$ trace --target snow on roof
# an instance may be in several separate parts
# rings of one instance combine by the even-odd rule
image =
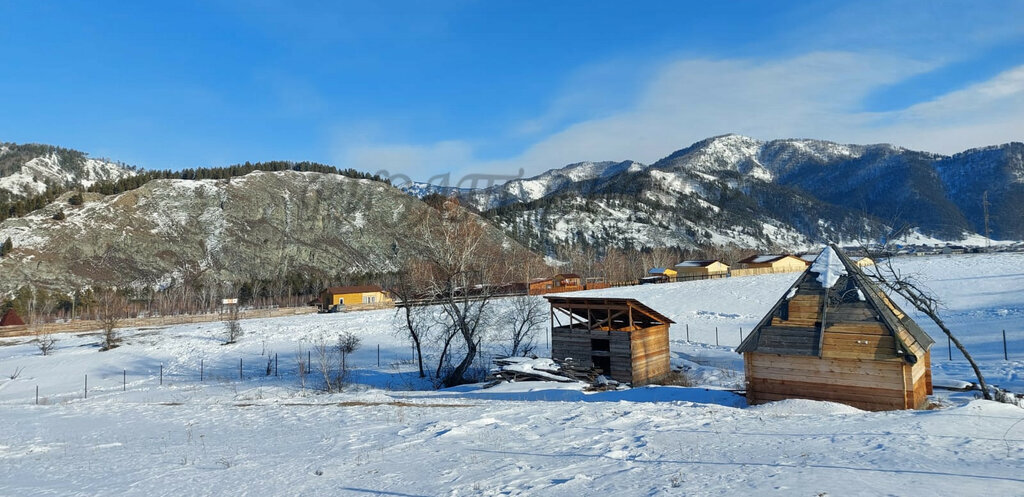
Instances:
[[[663,274],[669,269],[665,268],[656,267],[649,270],[649,274]]]
[[[718,261],[716,260],[687,260],[689,261],[684,261],[676,265],[676,267],[706,267]]]
[[[817,256],[809,270],[818,274],[817,281],[821,283],[823,288],[832,288],[840,277],[848,274],[846,269],[838,255],[831,247],[827,247]]]

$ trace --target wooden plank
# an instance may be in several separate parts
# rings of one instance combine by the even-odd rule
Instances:
[[[757,366],[804,370],[812,372],[838,372],[856,374],[870,374],[875,371],[885,374],[896,374],[901,370],[903,361],[898,359],[884,361],[870,360],[844,360],[799,356],[783,356],[759,353],[747,353],[746,360]]]
[[[821,385],[807,382],[787,381],[753,378],[750,383],[750,388],[757,390],[757,398],[769,398],[776,396],[783,398],[806,398],[847,403],[859,403],[881,407],[885,409],[909,409],[902,390],[892,390],[872,388],[829,385]]]

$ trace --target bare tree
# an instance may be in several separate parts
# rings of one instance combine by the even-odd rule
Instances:
[[[429,308],[412,304],[412,301],[425,297],[424,282],[428,279],[429,271],[424,264],[419,261],[409,259],[403,262],[396,275],[391,290],[400,302],[397,313],[403,323],[403,333],[409,337],[413,344],[418,365],[420,378],[426,378],[422,348],[424,340],[431,329],[424,311]]]
[[[482,333],[489,315],[491,298],[495,290],[494,283],[502,282],[502,254],[496,243],[489,239],[483,222],[458,206],[457,202],[453,199],[446,202],[434,218],[416,223],[415,252],[428,266],[429,275],[427,288],[440,307],[448,331],[462,338],[461,343],[465,348],[465,355],[459,363],[441,379],[441,383],[447,387],[467,382],[465,375],[477,356]]]
[[[316,365],[317,371],[320,375],[326,392],[334,392],[338,387],[333,369],[334,361],[334,348],[331,344],[327,342],[326,337],[321,336],[314,342],[313,349],[316,356]]]
[[[114,289],[104,289],[95,292],[97,318],[101,325],[103,333],[101,344],[101,351],[110,350],[120,345],[121,339],[116,330],[120,322],[123,313],[127,304],[126,298]]]
[[[348,374],[348,369],[346,360],[348,355],[358,350],[361,344],[361,338],[350,332],[346,331],[338,335],[338,342],[337,346],[339,354],[341,358],[341,368],[340,373],[343,379],[347,378]]]
[[[510,344],[506,350],[508,355],[513,357],[530,354],[535,349],[535,329],[544,323],[547,315],[545,301],[544,299],[536,296],[520,295],[508,299],[509,307],[502,315],[502,325],[505,331],[505,337]]]
[[[242,335],[243,331],[240,321],[239,310],[237,305],[231,305],[228,311],[226,320],[224,322],[225,326],[224,345],[235,343]]]
[[[916,281],[912,276],[906,275],[893,267],[891,259],[886,259],[885,264],[875,264],[873,276],[880,284],[904,298],[920,312],[929,317],[943,332],[958,349],[969,363],[974,371],[983,395],[986,400],[992,400],[992,396],[981,371],[979,367],[965,347],[942,320],[939,312],[942,305],[940,300]]]

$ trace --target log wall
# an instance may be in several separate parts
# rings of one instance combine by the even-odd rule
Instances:
[[[552,330],[552,358],[559,360],[571,359],[577,365],[588,368],[594,367],[593,356],[610,357],[611,371],[603,373],[618,382],[640,385],[651,383],[662,379],[670,370],[670,358],[668,328],[668,324],[630,331],[613,331],[574,329],[570,330],[567,326],[557,327]],[[593,339],[609,341],[609,351],[594,350],[591,343]]]
[[[748,403],[755,404],[791,398],[801,398],[844,403],[862,409],[875,411],[883,410],[919,408],[924,406],[928,392],[928,360],[922,360],[912,366],[901,359],[875,360],[828,358],[801,356],[789,356],[749,352],[744,354]]]

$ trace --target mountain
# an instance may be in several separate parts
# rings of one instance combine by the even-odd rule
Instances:
[[[90,158],[83,152],[49,145],[0,143],[0,200],[24,198],[41,193],[50,185],[68,187],[79,186],[88,187],[97,182],[104,181],[114,181],[137,174],[135,169],[121,164],[105,160]]]
[[[980,197],[988,190],[991,235],[996,238],[1024,239],[1021,209],[1024,204],[1024,144],[1015,143],[964,152],[950,157],[905,149],[886,144],[848,145],[819,140],[797,139],[762,141],[736,134],[705,139],[647,166],[636,162],[583,162],[459,196],[509,233],[545,252],[564,244],[645,248],[666,245],[689,247],[728,243],[757,248],[795,248],[825,241],[860,241],[876,239],[894,230],[947,240],[959,240],[970,234],[985,231]]]
[[[89,286],[129,286],[159,288],[183,285],[209,287],[259,280],[283,281],[294,273],[323,279],[327,283],[349,276],[394,270],[394,253],[402,247],[414,221],[435,211],[425,203],[383,182],[324,173],[287,171],[271,172],[256,171],[240,177],[218,180],[158,179],[116,195],[85,193],[82,206],[69,204],[70,192],[29,215],[0,222],[0,240],[11,237],[15,249],[0,260],[0,293],[28,285],[57,289],[71,289]],[[488,227],[491,243],[505,247],[515,244],[499,231]],[[57,211],[64,211],[64,219],[54,219]]]

